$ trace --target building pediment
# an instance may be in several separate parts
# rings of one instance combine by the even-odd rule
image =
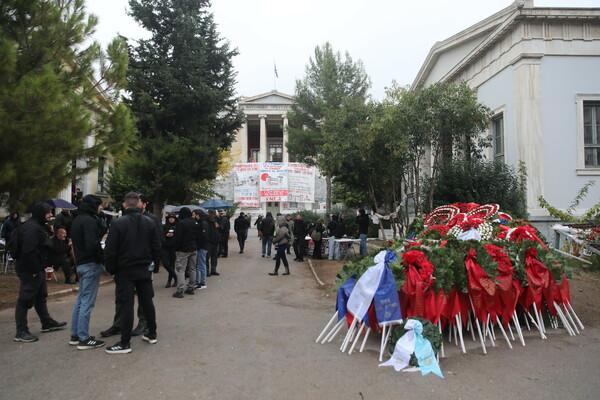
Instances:
[[[587,41],[598,40],[598,28],[594,28],[600,18],[600,8],[534,8],[531,1],[525,3],[517,1],[508,7],[480,22],[433,46],[412,85],[413,91],[421,84],[427,85],[441,81],[469,80],[471,76],[464,76],[466,71],[478,60],[486,57],[492,60],[500,59],[498,51],[494,50],[494,54],[486,55],[497,43],[506,42],[500,52],[508,54],[510,49],[516,46],[517,42],[538,40],[546,45],[540,47],[528,46],[536,49],[538,53],[544,53],[551,40],[575,41]],[[568,54],[558,46],[554,46],[559,53]],[[578,51],[575,46],[571,46],[571,52]]]
[[[293,96],[286,94],[273,90],[273,91],[254,96],[248,97],[243,97],[239,104],[242,105],[278,104],[287,105],[291,105],[293,102]]]

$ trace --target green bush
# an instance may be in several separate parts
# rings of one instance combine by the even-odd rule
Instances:
[[[331,210],[327,212],[327,217],[326,222],[329,222],[328,214],[337,214],[338,216],[345,213],[345,219],[346,235],[350,237],[358,237],[358,225],[356,221],[357,210],[344,206],[333,206]]]
[[[297,212],[290,214],[293,220],[294,219],[296,215],[301,215],[304,221],[308,224],[316,222],[318,218],[323,218],[325,225],[327,224],[327,218],[325,218],[325,215],[317,213],[313,211],[309,210],[302,210],[304,211]]]
[[[503,210],[518,218],[526,218],[525,196],[521,187],[522,179],[514,168],[498,161],[486,161],[474,160],[470,161],[456,160],[445,166],[438,173],[434,182],[433,208],[443,205],[461,202],[472,202],[480,204],[495,203],[499,204]],[[423,193],[428,193],[431,184],[431,180],[424,181]],[[429,211],[427,202],[423,202],[423,211],[426,215]]]

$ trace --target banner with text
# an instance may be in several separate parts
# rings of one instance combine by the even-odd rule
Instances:
[[[288,187],[289,191],[288,196],[288,202],[309,203],[314,203],[315,183],[315,176],[316,174],[315,167],[300,163],[288,163]]]
[[[259,179],[260,197],[262,202],[273,202],[288,201],[288,165],[283,163],[259,163]]]
[[[241,164],[236,164],[234,168],[234,202],[239,202],[241,207],[253,208],[257,208],[261,207],[259,195],[259,163],[243,163]]]

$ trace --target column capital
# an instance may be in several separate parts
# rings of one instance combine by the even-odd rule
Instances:
[[[265,114],[260,114],[257,116],[261,119],[266,119],[267,117],[267,115]]]
[[[287,114],[282,114],[281,117],[283,119],[287,119]]]

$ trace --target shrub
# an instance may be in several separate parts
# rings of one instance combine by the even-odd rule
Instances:
[[[480,204],[495,203],[499,204],[503,210],[518,218],[526,218],[525,194],[522,189],[522,177],[516,172],[514,168],[498,161],[485,161],[475,160],[469,161],[457,160],[450,163],[438,172],[434,185],[433,208],[443,205],[461,202],[472,202]],[[424,182],[424,187],[423,193],[427,193],[432,182],[429,180]],[[423,202],[423,212],[428,214],[429,210],[427,204]]]

